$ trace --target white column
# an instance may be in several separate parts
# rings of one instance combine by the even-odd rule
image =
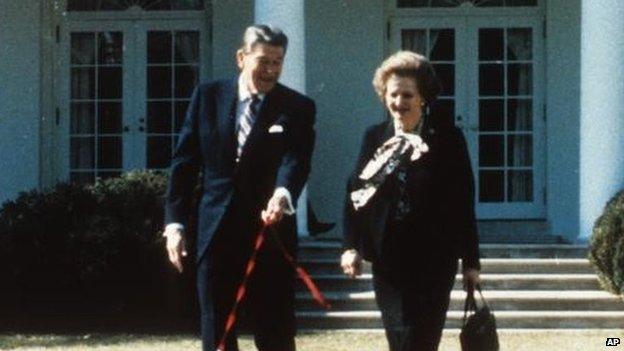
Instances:
[[[305,92],[306,88],[305,76],[306,72],[305,67],[305,29],[304,6],[304,0],[256,0],[255,5],[255,14],[254,18],[256,24],[270,24],[281,28],[288,37],[289,41],[285,63],[281,78],[281,82],[294,89],[301,92]]]
[[[304,0],[255,0],[255,13],[254,18],[256,24],[270,24],[281,28],[288,37],[289,41],[286,58],[280,81],[287,86],[305,94],[306,88],[305,31],[305,21]],[[302,192],[297,203],[297,224],[299,236],[308,236],[307,217],[307,186]]]
[[[591,232],[594,222],[601,213],[607,200],[624,186],[624,22],[624,0],[582,0],[581,32],[581,88],[580,159],[580,240],[587,240]]]

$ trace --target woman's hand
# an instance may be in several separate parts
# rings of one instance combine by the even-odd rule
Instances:
[[[463,273],[463,289],[469,293],[473,292],[476,285],[480,283],[480,271],[476,269],[466,269]]]
[[[353,249],[349,249],[344,252],[341,257],[341,266],[345,274],[352,278],[354,278],[362,273],[362,259],[357,250]]]

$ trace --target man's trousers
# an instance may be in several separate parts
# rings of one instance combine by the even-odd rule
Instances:
[[[229,208],[207,251],[199,259],[197,273],[197,286],[201,316],[201,328],[203,351],[213,351],[223,335],[226,321],[235,301],[237,290],[245,272],[247,262],[252,252],[257,232],[257,224],[243,219],[239,212]],[[294,309],[294,269],[285,259],[272,235],[267,231],[265,241],[258,254],[255,268],[247,285],[246,295],[237,315],[237,325],[242,316],[253,334],[256,346],[259,351],[295,351],[294,337],[296,332]],[[226,345],[226,351],[238,351],[236,328],[230,332]],[[294,218],[285,216],[281,227],[292,225],[294,235]],[[285,240],[289,251],[294,250],[293,240]]]

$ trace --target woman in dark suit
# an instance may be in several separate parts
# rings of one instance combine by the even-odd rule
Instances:
[[[473,177],[465,140],[460,130],[451,125],[442,123],[426,113],[440,91],[440,85],[430,63],[423,56],[407,51],[400,51],[385,60],[376,72],[373,82],[376,91],[391,117],[388,121],[369,127],[365,133],[355,171],[348,182],[344,225],[344,252],[341,259],[341,265],[345,274],[354,277],[360,274],[362,259],[372,262],[374,291],[391,351],[436,350],[440,341],[459,259],[461,257],[464,287],[472,290],[479,279],[479,264],[478,242],[474,211],[474,192]]]

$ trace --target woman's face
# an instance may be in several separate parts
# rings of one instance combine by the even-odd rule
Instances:
[[[413,129],[420,121],[424,100],[419,93],[415,79],[408,77],[399,76],[392,74],[388,79],[386,83],[386,90],[384,98],[385,104],[393,119],[409,129]]]

